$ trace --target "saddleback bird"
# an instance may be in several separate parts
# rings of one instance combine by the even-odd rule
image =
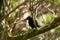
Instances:
[[[33,29],[34,27],[35,29],[34,21],[32,17],[28,16],[27,18],[29,26]],[[36,26],[39,27],[39,26],[36,20],[35,19]]]

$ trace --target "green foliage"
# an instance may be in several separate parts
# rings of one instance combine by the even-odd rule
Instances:
[[[15,17],[16,13],[14,12],[13,14],[12,12],[9,16],[10,19],[13,19]]]
[[[54,1],[56,5],[60,5],[60,0],[54,0]]]
[[[60,33],[60,27],[59,27],[55,29],[55,33]]]
[[[46,13],[48,14],[45,14],[37,18],[37,21],[39,25],[43,26],[51,24],[54,20],[55,17],[54,14],[50,13]]]
[[[18,5],[23,3],[25,0],[18,0],[14,1],[16,0],[11,0],[10,3],[11,7],[14,8]]]
[[[49,1],[55,5],[60,5],[60,0],[51,0]]]
[[[16,15],[16,13],[14,12],[10,14],[8,18],[9,23],[12,24],[10,23],[14,22]]]
[[[14,2],[14,0],[11,0],[10,3],[10,4],[13,8]]]
[[[54,19],[54,15],[52,13],[48,13],[46,16],[46,20],[45,23],[48,24],[52,23]]]

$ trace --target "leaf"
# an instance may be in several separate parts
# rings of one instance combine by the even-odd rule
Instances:
[[[15,12],[13,13],[11,13],[8,18],[9,23],[10,23],[14,22],[16,14]]]
[[[60,5],[60,0],[54,0],[54,1],[56,5]]]
[[[37,18],[38,25],[43,26],[51,24],[54,20],[55,17],[54,14],[50,13],[46,13],[48,14],[45,14]]]
[[[10,4],[13,8],[14,2],[14,0],[11,0],[10,3]]]
[[[55,33],[60,33],[60,27],[59,27],[55,29]]]
[[[52,13],[48,13],[46,16],[46,24],[48,24],[52,23],[54,19],[54,15]]]

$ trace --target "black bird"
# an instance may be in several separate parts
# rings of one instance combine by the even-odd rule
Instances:
[[[35,28],[34,21],[33,23],[33,18],[29,16],[27,18],[29,25],[32,29]],[[39,26],[36,20],[35,19],[36,26],[39,27]]]

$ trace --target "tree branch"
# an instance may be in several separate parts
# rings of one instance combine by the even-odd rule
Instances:
[[[0,22],[5,18],[6,18],[13,12],[18,8],[27,2],[27,0],[26,1],[21,4],[20,4],[11,11],[6,15],[2,17],[1,18]]]
[[[56,19],[52,22],[54,23],[51,23],[51,25],[46,26],[42,28],[39,30],[33,30],[33,31],[21,36],[20,34],[19,36],[14,38],[14,40],[18,40],[16,39],[21,40],[26,40],[27,39],[35,36],[46,32],[58,26],[59,24],[60,26],[60,17],[59,17],[55,18]]]

